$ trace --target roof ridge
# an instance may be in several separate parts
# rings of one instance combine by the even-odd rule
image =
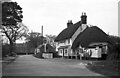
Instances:
[[[56,42],[59,41],[71,38],[72,36],[79,27],[81,25],[81,21],[79,21],[73,24],[73,25],[66,28],[62,30],[56,38],[55,40]]]

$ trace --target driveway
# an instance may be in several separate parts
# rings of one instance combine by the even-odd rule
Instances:
[[[22,55],[20,56],[12,63],[8,65],[4,68],[3,69],[3,76],[103,76],[103,75],[93,72],[89,70],[85,67],[85,62],[78,60],[64,59],[60,58],[54,59],[40,59],[33,57],[35,56],[29,55]]]

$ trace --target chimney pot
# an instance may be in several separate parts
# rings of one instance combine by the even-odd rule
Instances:
[[[83,11],[82,14],[83,16]]]
[[[85,11],[84,14],[85,15],[86,15]]]
[[[87,17],[85,11],[84,13],[82,12],[81,20],[82,24],[87,24]]]

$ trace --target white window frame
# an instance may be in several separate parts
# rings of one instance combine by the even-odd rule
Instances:
[[[64,49],[64,56],[68,56],[68,49]]]
[[[63,56],[63,49],[59,49],[59,55]]]

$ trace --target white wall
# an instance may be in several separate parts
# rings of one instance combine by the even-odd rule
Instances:
[[[58,49],[60,46],[64,46],[71,45],[72,47],[72,44],[77,37],[80,33],[80,32],[84,31],[85,28],[86,30],[87,25],[86,24],[82,24],[82,26],[79,26],[79,27],[73,35],[72,38],[68,39],[65,40],[64,43],[56,42],[56,51],[58,51]],[[72,55],[73,55],[72,52],[73,52],[70,47],[68,51],[69,53],[67,54]],[[70,43],[68,43],[68,40],[70,40]],[[58,43],[59,43],[59,44],[58,45]]]
[[[63,50],[61,48],[58,52],[58,55],[63,56]]]
[[[72,41],[70,37],[69,41],[70,39],[70,43],[68,43],[68,39],[66,39],[64,43],[56,42],[56,51],[58,51],[58,49],[60,46],[64,46],[71,45],[72,47]],[[58,43],[59,43],[59,44],[58,45]]]
[[[92,48],[88,49],[87,48],[87,52],[90,52],[91,49],[92,53],[91,57],[94,58],[101,58],[101,48],[96,47],[98,48],[94,48],[90,49]]]

